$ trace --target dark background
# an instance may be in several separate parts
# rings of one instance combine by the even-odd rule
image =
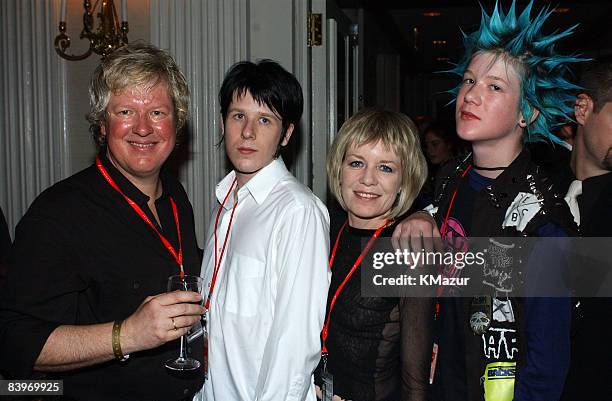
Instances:
[[[400,110],[412,116],[425,114],[441,118],[452,118],[452,108],[443,106],[450,100],[450,96],[439,93],[453,87],[458,79],[449,75],[435,73],[453,67],[450,63],[459,61],[463,51],[461,30],[470,33],[479,27],[481,13],[479,2],[475,0],[443,0],[421,1],[397,0],[335,0],[336,4],[350,15],[350,10],[363,9],[364,20],[360,24],[359,30],[363,37],[364,67],[363,106],[377,106],[376,89],[376,59],[378,54],[397,54],[400,58],[401,95]],[[608,0],[564,1],[551,2],[535,0],[532,14],[549,4],[555,9],[542,30],[547,34],[579,24],[573,35],[560,41],[558,47],[560,53],[576,53],[591,57],[612,53],[612,2]],[[481,4],[490,15],[495,4],[493,0],[481,0]],[[522,11],[529,1],[518,0],[517,10]],[[511,4],[510,0],[500,2],[506,11]]]

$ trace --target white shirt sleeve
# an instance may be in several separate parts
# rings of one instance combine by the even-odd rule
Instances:
[[[255,401],[295,400],[304,400],[311,390],[312,374],[319,361],[321,349],[320,336],[325,316],[326,302],[331,275],[328,266],[329,238],[329,216],[323,205],[304,205],[289,211],[281,220],[276,234],[271,238],[278,248],[277,260],[279,276],[271,331],[266,343],[255,392]]]

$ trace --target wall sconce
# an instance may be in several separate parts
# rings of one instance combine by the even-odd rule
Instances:
[[[85,0],[83,2],[84,13],[83,16],[83,29],[80,34],[79,38],[89,40],[89,47],[82,55],[75,55],[66,53],[66,49],[70,46],[70,38],[66,33],[66,0],[61,0],[61,10],[59,26],[59,33],[56,37],[54,43],[56,51],[62,58],[73,61],[85,59],[93,52],[99,55],[103,58],[121,46],[128,43],[127,33],[129,31],[127,19],[127,0],[121,0],[121,23],[117,15],[113,0],[96,0],[92,9],[91,1]],[[94,32],[94,14],[96,14],[99,20],[97,31]]]

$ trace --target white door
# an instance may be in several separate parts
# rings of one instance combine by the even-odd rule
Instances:
[[[319,43],[311,44],[312,48],[312,142],[313,154],[312,162],[313,192],[323,200],[327,199],[327,182],[325,164],[328,148],[341,125],[362,106],[360,67],[361,64],[359,50],[358,24],[350,19],[331,1],[313,0],[312,7],[312,14],[321,14],[321,39]]]

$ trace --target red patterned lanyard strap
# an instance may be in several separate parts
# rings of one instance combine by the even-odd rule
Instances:
[[[234,201],[227,230],[220,255],[217,255],[217,231],[220,214],[236,183],[236,178],[235,178],[220,206],[216,215],[214,230],[214,244],[215,260],[213,274],[209,291],[204,305],[206,310],[208,311],[212,294],[216,283],[217,276],[226,247],[234,215],[238,202],[237,197]]]
[[[129,205],[149,227],[153,229],[160,239],[163,244],[173,257],[180,268],[180,276],[184,277],[182,241],[177,207],[175,202],[172,197],[169,197],[172,209],[177,232],[179,246],[178,253],[172,245],[156,227],[142,209],[130,198],[121,190],[109,174],[101,162],[98,155],[96,158],[96,165],[103,178],[120,194],[121,194]]]
[[[454,191],[449,204],[446,215],[441,229],[440,232],[442,239],[444,239],[447,231],[448,229],[448,221],[450,217],[450,215],[458,190],[458,186],[456,187]],[[461,176],[462,180],[467,174],[472,167],[470,163],[465,170],[463,172]]]
[[[440,233],[442,240],[446,240],[445,239],[448,229],[448,223],[450,216],[459,187],[461,183],[460,181],[454,190],[441,228]],[[461,181],[466,176],[472,167],[472,164],[469,164],[466,168],[461,175]],[[437,300],[436,305],[434,318],[436,319],[439,317],[440,309],[440,304]],[[443,287],[439,286],[436,291],[437,296],[441,296],[443,292]]]
[[[332,311],[339,296],[349,279],[360,265],[363,259],[373,245],[375,240],[378,238],[383,229],[393,222],[392,220],[388,220],[376,230],[369,240],[359,256],[335,292],[330,303],[328,314],[321,334],[322,340],[322,353],[327,355],[326,340],[329,333],[329,329]],[[331,270],[341,236],[349,221],[346,221],[339,231],[333,248],[330,256],[329,267]]]

